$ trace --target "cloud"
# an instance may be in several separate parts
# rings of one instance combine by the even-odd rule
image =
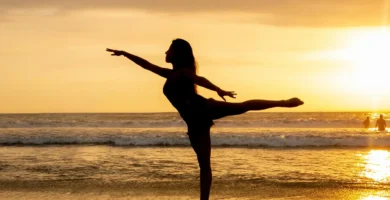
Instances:
[[[187,0],[66,0],[0,0],[0,10],[25,9],[33,9],[50,8],[65,11],[89,9],[137,9],[151,12],[175,14],[192,14],[196,12],[217,13],[223,12],[244,13],[249,15],[252,22],[280,26],[298,26],[321,27],[342,27],[365,26],[374,26],[383,25],[386,21],[389,22],[390,0],[195,0],[191,1]]]

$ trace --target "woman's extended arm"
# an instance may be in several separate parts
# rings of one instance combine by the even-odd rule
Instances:
[[[223,90],[215,85],[207,79],[205,77],[199,76],[194,73],[190,70],[183,70],[184,75],[191,78],[194,82],[195,84],[213,91],[217,92],[218,94],[222,99],[226,101],[227,100],[223,97],[226,96],[228,96],[232,98],[235,98],[236,93],[232,91],[227,91]]]
[[[114,53],[111,55],[114,56],[124,56],[135,63],[143,68],[148,70],[156,74],[165,78],[167,78],[171,72],[172,71],[171,69],[163,68],[153,64],[146,60],[142,58],[126,52],[124,51],[111,49],[107,48],[106,51]]]
[[[195,84],[201,86],[210,90],[216,91],[221,98],[225,101],[227,100],[223,97],[225,96],[228,96],[232,98],[235,98],[236,93],[233,91],[227,91],[223,90],[212,83],[207,79],[204,77],[199,76],[195,75],[194,80]]]

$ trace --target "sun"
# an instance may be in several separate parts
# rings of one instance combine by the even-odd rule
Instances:
[[[338,59],[345,61],[350,67],[345,76],[345,84],[358,91],[371,96],[379,97],[384,92],[388,92],[390,89],[389,78],[390,80],[390,30],[384,28],[382,29],[360,32],[353,34],[346,38],[345,45],[342,49],[336,52]]]
[[[350,44],[343,50],[340,52],[342,57],[346,60],[350,61],[356,65],[356,67],[362,68],[366,70],[369,69],[379,70],[383,70],[390,67],[390,32],[387,28],[374,31],[365,33],[361,33],[360,35],[354,36],[349,40],[348,40]]]

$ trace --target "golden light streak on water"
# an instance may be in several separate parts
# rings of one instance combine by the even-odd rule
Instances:
[[[386,197],[374,196],[369,196],[367,197],[361,198],[361,200],[388,200],[390,199]]]
[[[382,183],[389,183],[390,181],[390,152],[385,150],[371,150],[365,157],[365,166],[364,170],[361,174],[362,177],[365,177],[374,180],[375,182]]]

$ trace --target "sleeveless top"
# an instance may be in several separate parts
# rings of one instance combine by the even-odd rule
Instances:
[[[205,123],[208,125],[212,125],[213,123],[208,112],[208,100],[196,93],[195,85],[192,79],[182,74],[177,71],[173,71],[173,73],[167,78],[163,88],[163,92],[172,105],[176,108],[188,126],[195,124]]]

